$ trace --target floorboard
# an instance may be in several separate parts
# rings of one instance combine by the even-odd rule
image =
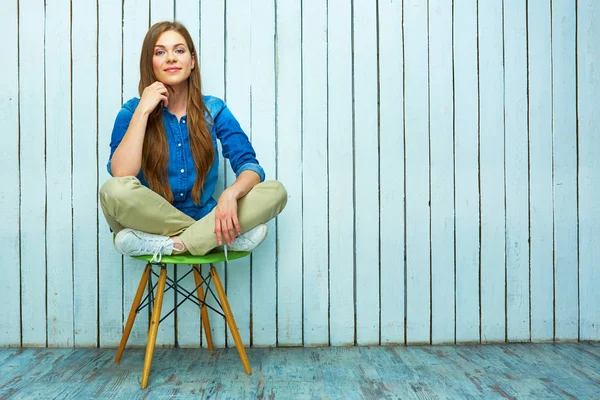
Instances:
[[[219,349],[212,352],[205,349],[156,348],[148,389],[142,391],[139,386],[144,354],[143,348],[127,349],[120,364],[113,364],[115,349],[0,348],[0,399],[182,399],[186,398],[215,399],[600,399],[600,343],[562,343],[450,346],[295,348],[256,348],[246,349],[254,372],[251,376],[245,374],[235,349]]]

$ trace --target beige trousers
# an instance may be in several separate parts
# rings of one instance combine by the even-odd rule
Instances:
[[[189,252],[194,255],[204,255],[219,245],[214,233],[215,223],[215,209],[204,217],[197,221],[180,211],[158,194],[150,189],[142,185],[138,179],[132,176],[108,179],[100,189],[100,201],[104,215],[109,225],[115,233],[125,228],[130,228],[149,233],[167,236],[175,236],[179,235]],[[283,185],[278,181],[273,180],[263,182],[257,185],[238,201],[238,219],[243,233],[276,217],[283,209],[287,202],[287,193]]]

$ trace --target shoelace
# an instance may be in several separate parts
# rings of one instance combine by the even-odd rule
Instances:
[[[153,254],[153,256],[150,262],[154,262],[159,263],[162,259],[164,249],[169,247],[170,244],[168,243],[170,239],[165,239],[156,249]],[[151,251],[153,246],[149,244],[148,243],[148,248],[142,249],[148,253],[152,252]]]

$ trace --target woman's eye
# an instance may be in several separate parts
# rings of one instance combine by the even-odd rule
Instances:
[[[176,53],[181,54],[185,53],[185,50],[183,49],[178,49],[177,48]]]
[[[164,53],[164,51],[160,50],[159,50],[155,52],[155,55],[160,56],[158,55],[163,55]]]

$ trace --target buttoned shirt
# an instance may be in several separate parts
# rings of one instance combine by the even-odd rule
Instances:
[[[174,197],[173,206],[194,219],[199,220],[211,211],[218,204],[213,197],[218,179],[219,157],[217,138],[220,141],[224,158],[228,159],[231,167],[237,176],[248,169],[255,172],[259,175],[261,183],[265,178],[265,173],[256,158],[255,152],[247,136],[223,100],[210,96],[204,96],[203,100],[211,116],[205,115],[212,138],[215,152],[215,157],[205,179],[199,204],[194,204],[191,192],[197,176],[195,165],[193,160],[187,126],[187,115],[179,119],[169,111],[167,107],[162,106],[164,123],[169,149],[169,154],[167,171],[168,179]],[[139,98],[133,98],[124,104],[117,116],[112,133],[110,146],[111,150],[107,167],[108,171],[112,176],[111,165],[112,156],[122,140],[127,130],[135,110],[139,103]],[[137,177],[143,185],[149,187],[141,169]]]

